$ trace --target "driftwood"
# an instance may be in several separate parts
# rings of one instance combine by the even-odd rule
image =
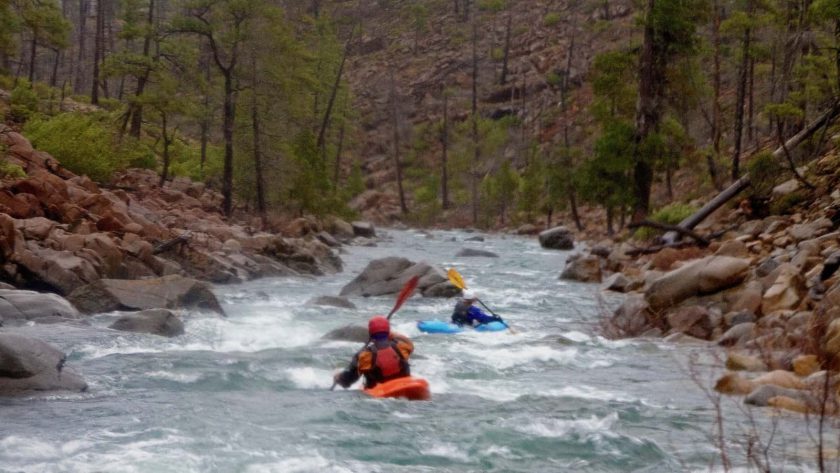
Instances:
[[[683,236],[687,236],[693,239],[700,246],[704,247],[709,245],[710,241],[706,238],[689,229],[682,228],[678,225],[667,224],[648,220],[643,220],[645,221],[630,223],[627,227],[631,229],[642,227],[649,227],[669,232],[675,232]]]
[[[165,241],[156,245],[153,250],[153,254],[157,254],[165,252],[174,247],[183,244],[187,243],[192,236],[192,232],[188,231],[174,238]]]
[[[628,256],[634,256],[650,254],[654,254],[668,248],[680,249],[695,246],[696,242],[676,242],[674,243],[669,243],[656,245],[643,248],[636,248],[626,251],[624,254]]]
[[[750,182],[749,174],[745,174],[720,193],[695,213],[681,222],[678,226],[685,230],[691,230],[724,204],[749,186]],[[775,150],[772,155],[776,160],[784,157],[786,152],[806,141],[811,135],[834,120],[840,112],[840,103],[835,102],[829,109],[797,134],[789,139],[780,147]],[[662,238],[668,243],[675,243],[682,234],[672,231],[665,234]]]
[[[678,226],[663,224],[656,222],[641,222],[628,225],[630,228],[642,226],[649,226],[666,230],[671,230],[694,238],[694,241],[686,242],[680,241],[672,242],[668,242],[661,238],[658,239],[655,245],[644,248],[637,247],[624,253],[629,256],[635,256],[647,254],[653,254],[668,248],[680,249],[695,246],[705,247],[709,245],[711,241],[719,238],[726,233],[736,229],[738,225],[732,225],[724,229],[716,231],[706,236],[701,236],[694,232],[688,231]],[[647,225],[644,223],[652,223],[655,225]]]

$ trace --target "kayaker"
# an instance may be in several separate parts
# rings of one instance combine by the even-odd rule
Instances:
[[[476,294],[469,290],[465,289],[462,293],[462,297],[456,304],[451,317],[452,323],[461,326],[467,325],[471,326],[489,323],[496,321],[503,321],[499,317],[488,315],[479,308],[473,305],[478,299]]]
[[[365,376],[365,388],[370,389],[380,383],[398,378],[410,376],[410,369],[408,361],[414,347],[412,342],[408,337],[390,331],[390,325],[388,319],[383,316],[375,316],[369,320],[368,327],[370,340],[366,346],[353,357],[348,367],[334,376],[334,382],[346,389],[356,382],[361,376]]]

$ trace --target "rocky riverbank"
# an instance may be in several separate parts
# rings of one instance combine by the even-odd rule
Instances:
[[[262,222],[257,218],[226,219],[220,211],[222,198],[218,192],[184,178],[176,178],[160,188],[155,171],[133,169],[116,176],[113,182],[101,185],[70,172],[49,154],[35,149],[25,137],[0,124],[0,138],[7,164],[19,166],[26,175],[0,181],[0,263],[0,324],[7,328],[26,323],[74,323],[93,313],[124,311],[128,313],[112,325],[113,329],[173,336],[184,332],[178,313],[182,309],[193,309],[224,315],[209,286],[215,283],[236,283],[267,276],[318,275],[342,271],[342,262],[337,253],[342,244],[375,244],[376,232],[372,225],[362,222],[348,223],[334,217],[323,222],[302,218],[288,222]],[[63,367],[63,354],[40,341],[0,332],[0,394],[55,389],[85,389],[84,381]]]
[[[704,230],[721,236],[705,247],[688,244],[682,247],[648,251],[626,242],[616,243],[605,241],[571,255],[561,275],[563,279],[601,283],[603,289],[628,294],[622,305],[605,318],[604,331],[614,337],[640,336],[661,337],[671,341],[715,344],[726,351],[726,370],[715,387],[720,393],[743,395],[749,404],[781,407],[803,412],[837,411],[837,371],[840,367],[840,247],[840,192],[820,196],[791,214],[754,218],[743,208],[720,211]]]

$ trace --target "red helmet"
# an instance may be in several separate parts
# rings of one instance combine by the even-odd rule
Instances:
[[[372,336],[379,333],[390,333],[390,325],[388,320],[386,317],[379,315],[381,316],[375,316],[370,319],[368,324],[369,334]]]

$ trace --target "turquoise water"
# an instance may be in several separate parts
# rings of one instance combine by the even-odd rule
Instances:
[[[699,349],[675,346],[653,340],[610,341],[597,336],[598,313],[619,301],[614,295],[600,302],[598,287],[557,280],[567,253],[542,250],[532,239],[491,237],[484,243],[463,243],[464,233],[435,231],[433,239],[416,232],[394,232],[377,248],[346,248],[344,273],[323,278],[268,279],[216,289],[230,317],[224,319],[201,313],[185,314],[187,335],[172,340],[105,330],[113,315],[96,315],[92,327],[32,326],[12,330],[50,340],[70,354],[69,362],[90,384],[89,392],[0,400],[0,472],[61,472],[619,472],[718,471],[717,451],[709,439],[714,426],[713,406],[688,375],[689,354]],[[329,392],[332,372],[347,362],[359,344],[319,340],[330,329],[388,311],[394,298],[353,299],[359,310],[310,307],[303,304],[312,296],[337,293],[371,259],[393,254],[458,268],[478,295],[516,328],[517,333],[420,334],[414,326],[416,320],[447,317],[454,301],[412,298],[394,318],[394,328],[411,336],[417,344],[412,373],[429,379],[434,397],[429,403],[372,399],[355,390]],[[784,450],[776,456],[787,471],[809,470],[811,462],[803,423],[798,416],[781,416],[774,442]],[[726,402],[727,443],[734,465],[746,466],[743,432],[748,419],[735,400]],[[454,258],[455,252],[466,245],[500,253],[500,258]],[[711,384],[708,354],[698,368],[702,384]],[[759,430],[769,436],[769,416],[758,410]]]

